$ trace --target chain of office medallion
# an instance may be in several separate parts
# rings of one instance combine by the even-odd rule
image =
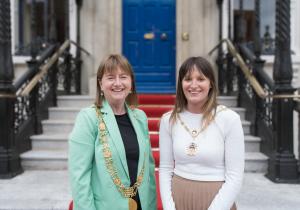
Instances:
[[[100,130],[99,140],[103,147],[102,151],[105,160],[105,164],[108,171],[114,183],[118,190],[124,197],[129,198],[133,197],[136,195],[138,187],[141,185],[144,176],[145,164],[145,157],[144,160],[143,165],[135,183],[130,187],[125,187],[118,175],[117,171],[113,163],[112,154],[108,143],[106,126],[103,120],[102,113],[100,112],[96,106],[95,107],[96,111],[99,121],[99,132]]]
[[[177,114],[178,120],[179,118],[180,123],[183,127],[193,138],[194,139],[198,138],[196,137],[205,129],[201,128],[199,131],[195,130],[191,131],[189,127],[184,123],[179,114]],[[219,105],[220,107],[218,111],[216,112],[218,113],[227,109],[227,107],[223,105]],[[195,133],[197,134],[193,134],[193,131],[197,132]]]

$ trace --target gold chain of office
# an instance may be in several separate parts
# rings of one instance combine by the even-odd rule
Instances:
[[[114,165],[112,157],[112,153],[109,146],[107,138],[107,131],[106,126],[103,120],[102,114],[96,106],[95,105],[95,109],[99,120],[99,140],[103,147],[102,151],[105,160],[105,164],[108,171],[114,183],[118,190],[123,196],[127,198],[131,198],[135,196],[137,193],[138,188],[141,184],[143,180],[145,167],[145,157],[144,160],[143,165],[141,170],[138,176],[136,182],[132,185],[134,186],[128,187],[124,186],[124,185],[119,177],[115,166]]]

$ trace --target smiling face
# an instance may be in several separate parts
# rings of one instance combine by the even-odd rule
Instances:
[[[103,93],[105,98],[111,106],[112,105],[123,105],[125,102],[126,98],[130,92],[132,88],[132,81],[131,76],[119,67],[116,68],[116,69],[112,71],[108,71],[104,73],[100,81],[99,81],[101,89]]]
[[[214,73],[213,69],[209,61],[202,57],[191,57],[186,60],[183,63],[180,67],[178,77],[175,106],[174,110],[176,110],[173,115],[174,116],[185,109],[195,113],[202,113],[207,116],[208,116],[211,111],[216,108],[217,104],[216,98],[217,94],[217,90]]]
[[[194,66],[191,70],[187,72],[182,81],[182,89],[187,102],[187,106],[186,108],[190,111],[194,112],[196,110],[202,110],[203,105],[205,104],[208,98],[208,94],[211,87],[210,80],[199,70]]]
[[[104,58],[100,64],[98,68],[97,75],[97,84],[95,105],[98,107],[102,107],[102,103],[105,99],[110,103],[117,103],[117,106],[124,105],[124,97],[127,104],[132,107],[136,107],[138,102],[135,86],[135,82],[133,70],[130,64],[127,59],[123,56],[118,54],[111,54]]]

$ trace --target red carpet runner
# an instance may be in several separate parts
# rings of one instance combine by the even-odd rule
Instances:
[[[159,122],[161,116],[166,112],[172,109],[173,105],[175,102],[175,95],[156,95],[146,94],[144,95],[139,95],[139,108],[145,111],[146,114],[148,118],[148,125],[150,133],[150,137],[153,154],[153,156],[155,160],[156,170],[155,175],[156,173],[157,195],[157,209],[159,210],[163,210],[160,198],[158,179],[158,175],[159,155],[158,147],[159,145],[159,138],[158,134]],[[73,210],[73,205],[71,201],[69,208],[69,210]]]
[[[156,173],[157,195],[157,209],[159,210],[163,210],[160,197],[159,188],[158,175],[159,157],[159,153],[158,149],[159,145],[159,134],[158,136],[159,123],[160,117],[166,112],[167,112],[173,108],[173,104],[175,103],[175,95],[139,95],[139,104],[140,104],[139,108],[145,111],[146,114],[148,118],[148,128],[149,126],[151,144],[156,167]]]

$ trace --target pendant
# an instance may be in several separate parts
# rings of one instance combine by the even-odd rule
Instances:
[[[129,210],[137,210],[137,204],[135,200],[131,198],[127,199],[129,200]]]
[[[196,143],[192,142],[187,148],[186,151],[187,155],[191,156],[195,156],[197,152],[198,148],[198,145]]]
[[[193,138],[194,138],[198,135],[198,131],[194,129],[194,131],[193,129],[191,133]]]

